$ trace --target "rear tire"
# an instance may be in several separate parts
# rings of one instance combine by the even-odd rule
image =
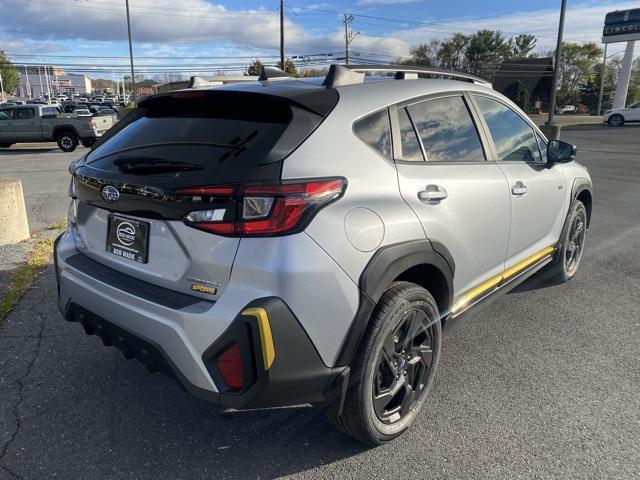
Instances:
[[[613,114],[608,120],[608,124],[613,127],[619,127],[623,125],[624,125],[625,121],[624,117],[622,115],[618,114]]]
[[[91,148],[94,144],[96,140],[94,139],[83,139],[82,142],[81,141],[83,147],[87,148]]]
[[[351,365],[349,381],[342,414],[338,415],[336,406],[326,409],[327,417],[334,426],[363,443],[379,445],[395,439],[411,426],[425,401],[434,379],[440,355],[442,331],[438,306],[430,293],[418,285],[407,282],[395,282],[382,296],[371,318],[367,329]]]
[[[586,239],[587,223],[587,213],[584,204],[577,199],[572,206],[568,214],[566,226],[563,230],[557,253],[551,268],[553,272],[555,279],[561,282],[566,282],[572,279],[576,274],[578,270],[583,252]]]
[[[79,142],[77,136],[73,132],[67,131],[59,133],[56,137],[56,141],[60,149],[64,152],[73,152],[77,147]]]

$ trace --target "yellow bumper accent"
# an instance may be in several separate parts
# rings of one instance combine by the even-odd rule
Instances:
[[[267,370],[271,367],[275,359],[275,349],[272,334],[268,317],[266,310],[262,308],[250,308],[242,311],[242,315],[253,316],[258,320],[259,329],[262,351],[264,368]]]
[[[554,252],[555,248],[550,246],[528,257],[509,268],[505,270],[501,273],[485,281],[464,293],[453,305],[451,309],[453,315],[465,307],[471,302],[487,292],[494,289],[504,281],[526,269]]]

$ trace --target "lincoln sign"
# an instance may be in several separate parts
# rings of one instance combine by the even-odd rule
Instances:
[[[603,37],[612,37],[624,35],[636,34],[640,36],[640,8],[635,9],[615,11],[608,13],[605,18],[605,23],[603,33]]]

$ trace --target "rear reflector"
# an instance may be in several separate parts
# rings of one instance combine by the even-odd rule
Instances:
[[[225,384],[229,388],[235,390],[240,390],[244,388],[244,372],[243,368],[240,348],[238,344],[232,344],[217,358],[217,362],[220,373]]]
[[[229,236],[272,236],[298,232],[305,227],[318,210],[340,197],[345,191],[346,181],[340,177],[329,179],[316,179],[309,181],[289,181],[271,185],[231,186],[208,186],[180,189],[175,194],[192,196],[194,201],[227,199],[227,207],[222,213],[218,210],[193,210],[184,217],[184,222],[189,226],[212,233]]]

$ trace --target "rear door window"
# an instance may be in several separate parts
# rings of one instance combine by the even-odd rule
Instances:
[[[354,132],[361,140],[387,158],[392,159],[391,132],[388,111],[385,109],[367,116],[357,121],[354,125]]]
[[[30,119],[35,117],[35,109],[31,108],[18,108],[20,109],[16,109],[17,117],[17,119],[21,120],[25,120]]]
[[[485,157],[479,136],[469,111],[462,96],[451,96],[429,100],[409,106],[408,110],[422,141],[428,162],[455,162],[484,161]]]

